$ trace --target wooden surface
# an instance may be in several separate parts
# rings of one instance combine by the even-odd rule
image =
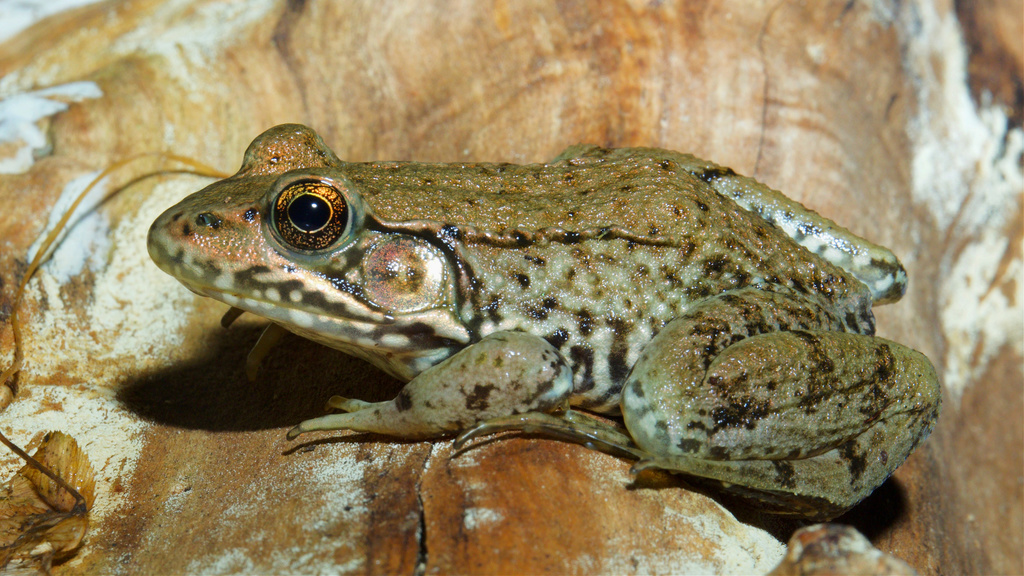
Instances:
[[[947,393],[936,432],[877,493],[842,519],[922,573],[1021,572],[1024,543],[1022,348],[1021,2],[812,2],[378,2],[135,0],[99,4],[51,17],[0,45],[0,98],[83,80],[96,83],[102,96],[47,96],[69,107],[33,123],[48,140],[26,172],[0,175],[0,320],[4,363],[11,353],[10,303],[30,249],[66,185],[136,151],[173,150],[233,173],[249,140],[282,121],[308,123],[345,159],[542,162],[572,143],[657,146],[690,152],[756,177],[900,255],[911,279],[903,301],[877,310],[879,334],[921,350],[935,363]],[[18,399],[0,418],[3,431],[25,445],[52,427],[74,435],[99,471],[94,526],[66,573],[223,573],[227,572],[484,573],[765,572],[782,558],[784,540],[796,526],[686,488],[683,479],[661,474],[630,477],[629,463],[573,445],[527,437],[494,441],[453,456],[450,442],[412,443],[365,435],[321,434],[297,444],[284,441],[285,427],[317,414],[331,393],[377,400],[394,395],[400,384],[362,363],[292,336],[270,354],[256,384],[244,378],[244,358],[261,325],[249,316],[228,331],[218,325],[225,307],[193,296],[147,261],[144,237],[152,218],[205,180],[179,176],[142,180],[83,218],[55,264],[33,281],[25,305],[27,365]],[[16,141],[0,144],[0,158],[20,149]],[[19,465],[2,455],[4,472]]]

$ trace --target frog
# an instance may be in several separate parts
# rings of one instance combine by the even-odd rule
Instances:
[[[288,124],[270,128],[251,142],[238,172],[189,196],[157,217],[148,234],[148,251],[156,265],[195,293],[269,320],[268,343],[287,331],[367,361],[405,384],[392,400],[377,402],[334,396],[327,403],[335,412],[301,422],[288,432],[289,440],[310,431],[347,430],[412,440],[453,437],[457,451],[483,436],[515,431],[572,442],[635,460],[632,471],[664,470],[730,493],[769,512],[815,519],[830,519],[848,510],[881,485],[930,433],[938,417],[942,392],[933,366],[921,352],[876,336],[872,306],[898,301],[906,292],[906,270],[890,250],[867,241],[753,178],[687,154],[660,149],[572,145],[548,163],[523,165],[504,163],[345,162],[306,125]],[[257,367],[265,347],[262,337],[249,359]]]

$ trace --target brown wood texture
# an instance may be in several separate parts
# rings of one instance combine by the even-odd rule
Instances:
[[[23,173],[0,174],[0,343],[5,367],[12,351],[9,310],[31,246],[67,185],[135,152],[170,149],[233,173],[249,140],[278,122],[308,123],[344,159],[537,162],[579,141],[611,146],[655,146],[690,152],[755,177],[900,255],[911,279],[903,301],[877,310],[879,334],[919,349],[935,363],[947,394],[936,432],[879,491],[841,519],[922,573],[1024,572],[1024,445],[1022,255],[1020,2],[797,2],[485,1],[481,2],[133,0],[98,4],[53,16],[0,45],[0,99],[79,81],[95,82],[102,96],[37,96],[68,103],[67,109],[32,122],[47,139]],[[27,356],[18,399],[0,417],[3,432],[26,444],[53,427],[74,435],[97,467],[97,502],[85,547],[59,573],[606,573],[765,572],[781,559],[794,524],[695,490],[671,474],[628,475],[629,463],[582,447],[529,436],[489,441],[456,456],[449,441],[407,442],[366,435],[320,434],[293,444],[284,440],[286,427],[319,413],[331,393],[379,401],[394,395],[401,385],[359,361],[291,336],[269,355],[255,384],[247,381],[242,366],[262,324],[247,315],[228,331],[218,325],[225,306],[193,296],[147,261],[144,231],[159,212],[206,181],[190,176],[162,176],[137,182],[84,217],[66,245],[86,248],[94,263],[46,267],[32,283],[23,308]],[[153,167],[141,164],[114,177],[119,183]],[[0,161],[25,142],[0,143]],[[2,456],[3,471],[19,467],[12,457]]]

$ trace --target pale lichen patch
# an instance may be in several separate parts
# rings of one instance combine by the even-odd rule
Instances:
[[[52,146],[39,124],[41,120],[67,110],[69,103],[102,97],[103,93],[94,82],[74,82],[32,91],[11,94],[0,100],[0,174],[19,174],[27,172],[34,163],[36,154],[45,154]]]
[[[504,516],[501,512],[492,509],[476,507],[477,508],[468,508],[464,510],[463,517],[463,525],[466,530],[474,530],[483,527],[489,527],[504,520]]]
[[[650,491],[643,495],[651,497],[651,504],[660,508],[660,514],[644,516],[644,524],[660,526],[656,532],[668,535],[679,545],[668,546],[656,553],[638,552],[601,557],[590,554],[579,555],[573,566],[580,571],[598,570],[607,573],[765,573],[781,560],[786,547],[764,530],[741,523],[728,511],[709,497],[697,493],[680,490],[668,498]],[[595,499],[607,492],[609,497],[615,497],[633,478],[628,471],[628,466],[608,466],[611,456],[591,451],[581,451],[578,455],[580,464],[592,476],[589,485],[596,489]],[[609,544],[608,550],[638,550],[630,535],[624,534]]]
[[[224,48],[246,34],[248,30],[264,21],[268,13],[280,6],[277,2],[262,0],[241,3],[231,2],[212,2],[196,6],[188,0],[174,0],[157,5],[150,15],[133,30],[117,39],[110,48],[112,52],[132,56],[147,54],[162,57],[166,62],[164,69],[185,88],[181,93],[185,97],[199,101],[209,97],[211,86],[200,84],[196,70],[208,70],[219,65]]]
[[[126,217],[100,241],[83,236],[74,241],[105,248],[105,264],[94,271],[92,296],[80,311],[69,309],[63,302],[62,286],[70,279],[66,276],[76,269],[81,270],[81,260],[60,255],[76,249],[67,241],[55,250],[55,258],[65,266],[42,267],[28,287],[25,299],[36,302],[45,301],[47,306],[36,314],[23,317],[26,329],[25,352],[27,373],[44,378],[59,373],[68,378],[89,381],[92,389],[111,389],[116,385],[117,374],[149,368],[165,363],[182,341],[181,331],[195,298],[172,278],[159,271],[151,261],[146,250],[146,235],[149,225],[159,212],[194,186],[188,179],[181,178],[158,185],[136,214]],[[91,226],[86,229],[101,233],[102,229]],[[61,354],[52,354],[52,350],[61,350]],[[118,369],[111,372],[111,363]]]
[[[917,92],[918,110],[909,127],[913,148],[913,194],[917,202],[930,210],[937,228],[955,237],[970,240],[953,244],[940,263],[940,319],[948,348],[940,373],[955,400],[971,382],[977,381],[1000,350],[1008,345],[1020,350],[1024,340],[1024,299],[1019,296],[1024,277],[1020,246],[1012,246],[1007,236],[1024,203],[1024,175],[1020,169],[1024,143],[1024,133],[1019,126],[1011,126],[1002,108],[972,101],[967,80],[967,49],[953,10],[940,14],[931,2],[914,2],[902,8],[901,18],[907,46],[905,66]]]

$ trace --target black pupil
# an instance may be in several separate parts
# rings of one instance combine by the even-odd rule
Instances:
[[[315,232],[325,227],[330,221],[332,209],[328,201],[317,195],[306,193],[295,197],[290,203],[287,210],[288,218],[295,227],[307,233]]]

